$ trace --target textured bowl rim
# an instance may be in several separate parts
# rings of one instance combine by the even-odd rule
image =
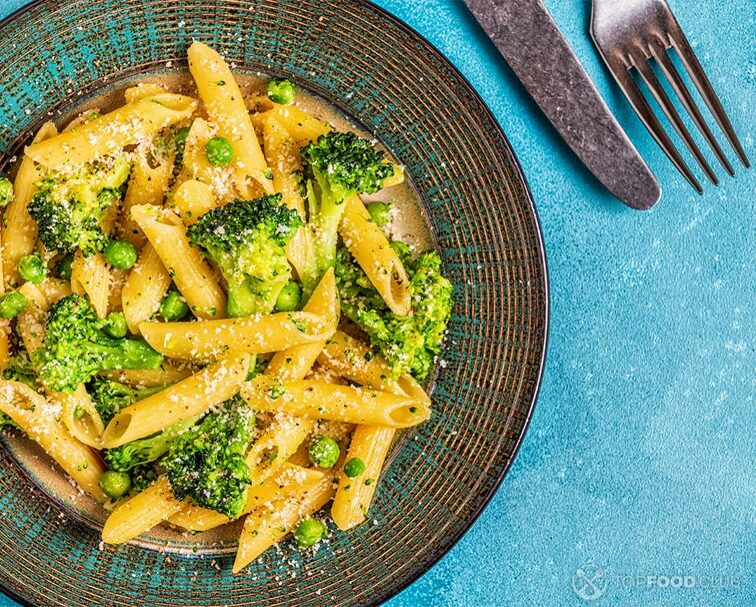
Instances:
[[[488,493],[465,523],[464,527],[399,587],[394,591],[369,605],[380,605],[392,599],[411,586],[443,559],[469,531],[490,503],[502,484],[518,454],[532,419],[542,384],[549,342],[550,317],[550,295],[548,266],[542,229],[532,192],[519,160],[502,126],[478,91],[466,76],[438,47],[412,26],[372,0],[356,0],[379,12],[397,27],[406,31],[424,45],[453,73],[460,79],[495,126],[495,132],[500,138],[510,158],[518,179],[522,183],[528,206],[528,210],[533,217],[538,251],[538,264],[542,273],[542,284],[544,304],[544,320],[541,338],[543,343],[533,390],[523,423],[511,454]],[[5,26],[28,11],[42,5],[55,2],[57,0],[33,0],[0,20],[0,27]],[[0,584],[0,591],[23,607],[38,607],[9,588]]]

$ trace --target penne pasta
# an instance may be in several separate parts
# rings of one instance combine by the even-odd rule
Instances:
[[[253,116],[252,120],[262,131],[265,121],[272,116],[285,128],[294,139],[298,148],[302,147],[334,129],[329,124],[312,116],[297,106],[291,105],[286,106],[275,104],[273,109]]]
[[[216,206],[216,201],[211,187],[204,183],[195,179],[189,179],[181,184],[176,190],[173,196],[172,201],[173,208],[182,220],[186,226],[194,224],[198,218]]]
[[[70,282],[63,279],[53,278],[47,278],[37,286],[44,296],[50,305],[71,294],[72,292]]]
[[[188,54],[190,71],[197,85],[199,93],[209,117],[218,127],[218,135],[227,138],[232,144],[235,151],[235,166],[260,184],[266,193],[273,193],[272,183],[268,175],[268,168],[240,90],[228,65],[218,53],[203,43],[195,42],[189,47]]]
[[[137,205],[162,205],[172,177],[175,159],[175,155],[170,155],[160,158],[155,166],[151,166],[148,161],[146,144],[137,149],[136,158],[130,176],[121,212],[121,220],[118,227],[118,233],[121,238],[130,242],[135,248],[141,249],[147,240],[142,231],[131,215],[131,209]]]
[[[153,246],[148,242],[142,248],[136,263],[128,275],[121,291],[121,306],[130,331],[136,334],[139,330],[139,325],[153,317],[156,313],[171,284],[171,277]]]
[[[0,412],[5,413],[34,441],[85,491],[99,502],[107,501],[99,486],[99,480],[105,470],[101,461],[90,448],[73,438],[60,420],[60,405],[48,402],[40,395],[26,385],[16,382],[0,380]]]
[[[334,492],[332,478],[328,475],[315,485],[298,496],[285,499],[277,499],[253,511],[245,520],[233,569],[233,573],[237,573],[261,555],[268,548],[277,543],[291,531],[301,519],[318,511],[332,498]]]
[[[332,337],[331,333],[328,337],[314,342],[296,346],[277,352],[266,367],[265,373],[283,379],[303,379],[307,374],[316,360]],[[336,327],[339,321],[340,305],[334,270],[330,267],[326,272],[303,309],[305,313],[314,314],[323,319],[330,326]]]
[[[384,358],[376,354],[365,344],[341,331],[337,331],[328,341],[325,347],[318,357],[318,362],[342,377],[356,383],[377,390],[386,391],[395,394],[407,394],[430,405],[430,399],[422,387],[415,379],[408,375],[401,375],[394,381],[389,365]]]
[[[342,468],[339,473],[338,485],[331,510],[332,519],[340,529],[347,530],[365,521],[387,454],[394,437],[396,429],[387,427],[360,425],[354,430],[345,462],[355,459],[361,460],[365,466],[364,471],[354,478],[348,477]]]
[[[210,163],[205,150],[206,145],[216,132],[214,128],[205,120],[197,117],[192,123],[185,143],[182,161],[181,170],[175,181],[174,196],[178,187],[190,180],[195,180],[204,183],[211,191],[213,204],[225,204],[234,198],[234,172],[232,167],[221,167],[215,166]]]
[[[300,190],[300,181],[298,177],[302,171],[299,149],[294,139],[278,121],[274,115],[270,115],[263,122],[264,147],[267,161],[272,171],[275,190],[280,193],[285,204],[290,208],[297,210],[303,221],[307,218],[305,202]],[[288,244],[286,250],[288,259],[302,281],[308,283],[316,279],[318,273],[312,252],[312,234],[309,228],[302,226]]]
[[[25,308],[17,317],[17,329],[27,353],[33,353],[43,346],[45,334],[45,321],[49,303],[44,294],[36,284],[26,282],[18,290],[26,298],[27,304]]]
[[[285,498],[302,494],[324,478],[324,473],[317,470],[301,467],[286,462],[277,472],[258,485],[250,487],[247,494],[247,500],[240,517],[275,499],[281,497]],[[207,531],[233,521],[224,515],[195,505],[189,505],[168,519],[170,523],[192,531],[199,532]]]
[[[405,316],[411,313],[411,295],[409,289],[409,278],[403,265],[397,254],[391,246],[384,232],[372,221],[369,213],[358,196],[354,196],[347,199],[339,229],[339,233],[348,249],[392,312],[401,316]]]
[[[410,427],[426,421],[430,415],[430,409],[427,404],[405,395],[398,395],[364,388],[336,385],[322,381],[305,380],[293,381],[282,381],[278,378],[267,376],[259,376],[242,386],[241,395],[253,409],[261,411],[282,412],[313,419],[325,419],[357,424],[379,425],[396,428]]]
[[[74,393],[54,393],[49,398],[51,402],[59,404],[61,408],[61,419],[72,436],[80,442],[91,447],[101,448],[101,437],[104,429],[104,425],[97,410],[84,385],[80,385]]]
[[[102,536],[103,541],[109,544],[118,544],[125,543],[164,521],[183,508],[187,502],[180,501],[174,496],[168,478],[162,477],[146,489],[118,505],[110,514],[103,527]]]
[[[37,241],[38,228],[36,223],[28,214],[27,207],[36,190],[35,184],[40,178],[34,163],[30,158],[24,157],[19,166],[14,184],[14,198],[7,206],[3,215],[2,242],[2,273],[6,284],[10,286],[18,283],[19,279],[17,267],[21,258],[33,252]],[[32,143],[38,143],[57,135],[57,130],[53,122],[47,122],[40,129]]]
[[[34,161],[52,169],[72,169],[103,156],[118,153],[124,146],[138,144],[151,139],[163,129],[191,116],[197,108],[196,100],[180,95],[165,93],[139,99],[122,107],[88,122],[71,131],[31,144],[26,150],[26,155]]]
[[[148,436],[179,422],[189,419],[230,398],[239,392],[239,388],[246,378],[250,360],[247,354],[231,356],[205,368],[193,375],[123,409],[110,422],[103,433],[102,442],[104,448],[113,448],[134,440]]]
[[[144,322],[139,327],[142,336],[153,348],[169,357],[183,360],[208,361],[231,350],[252,353],[276,352],[294,346],[323,341],[333,334],[335,326],[322,317],[306,312],[282,312],[269,315],[259,315],[229,319],[172,323]]]
[[[103,254],[98,252],[87,257],[77,250],[71,268],[71,288],[73,292],[87,297],[99,318],[105,318],[108,314],[109,307],[111,278],[109,269]]]
[[[262,431],[250,448],[245,460],[250,469],[250,475],[254,484],[262,482],[283,465],[295,454],[301,445],[314,429],[315,421],[286,414],[277,414],[269,426]]]
[[[199,249],[190,245],[186,232],[186,227],[178,216],[168,209],[160,209],[150,206],[139,205],[132,208],[132,216],[144,232],[155,251],[195,315],[200,318],[223,318],[226,313],[226,296],[215,278],[211,269]]]

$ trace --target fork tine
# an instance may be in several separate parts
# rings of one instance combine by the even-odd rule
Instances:
[[[615,78],[623,90],[628,100],[653,137],[674,165],[699,194],[703,194],[703,190],[700,184],[680,155],[643,95],[630,75],[629,71],[618,69],[615,73]]]
[[[745,167],[750,169],[750,162],[719,99],[682,30],[678,27],[669,33],[670,42],[677,52],[690,77],[693,81],[707,106]]]
[[[677,70],[668,55],[665,48],[660,43],[651,43],[650,48],[652,55],[669,81],[683,105],[703,136],[712,148],[720,162],[730,176],[734,176],[734,170],[705,121],[692,96]]]
[[[637,57],[631,54],[630,59],[659,105],[663,112],[694,157],[704,172],[714,185],[718,185],[718,179],[714,173],[684,124],[679,114],[652,69],[645,56]]]

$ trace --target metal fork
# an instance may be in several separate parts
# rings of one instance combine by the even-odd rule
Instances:
[[[655,61],[693,121],[729,175],[734,176],[734,171],[705,121],[692,96],[668,54],[668,49],[674,49],[711,113],[745,167],[749,169],[750,163],[710,82],[665,0],[593,0],[591,35],[605,62],[636,112],[656,141],[677,168],[699,194],[704,191],[670,139],[634,80],[633,71],[637,72],[676,131],[712,183],[718,186],[718,179],[689,132],[675,107],[652,68],[651,60]]]

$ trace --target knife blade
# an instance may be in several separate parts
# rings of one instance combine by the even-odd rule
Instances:
[[[527,90],[565,141],[591,172],[613,195],[634,209],[649,209],[660,199],[661,188],[653,174],[611,112],[541,0],[465,0],[468,8]]]

